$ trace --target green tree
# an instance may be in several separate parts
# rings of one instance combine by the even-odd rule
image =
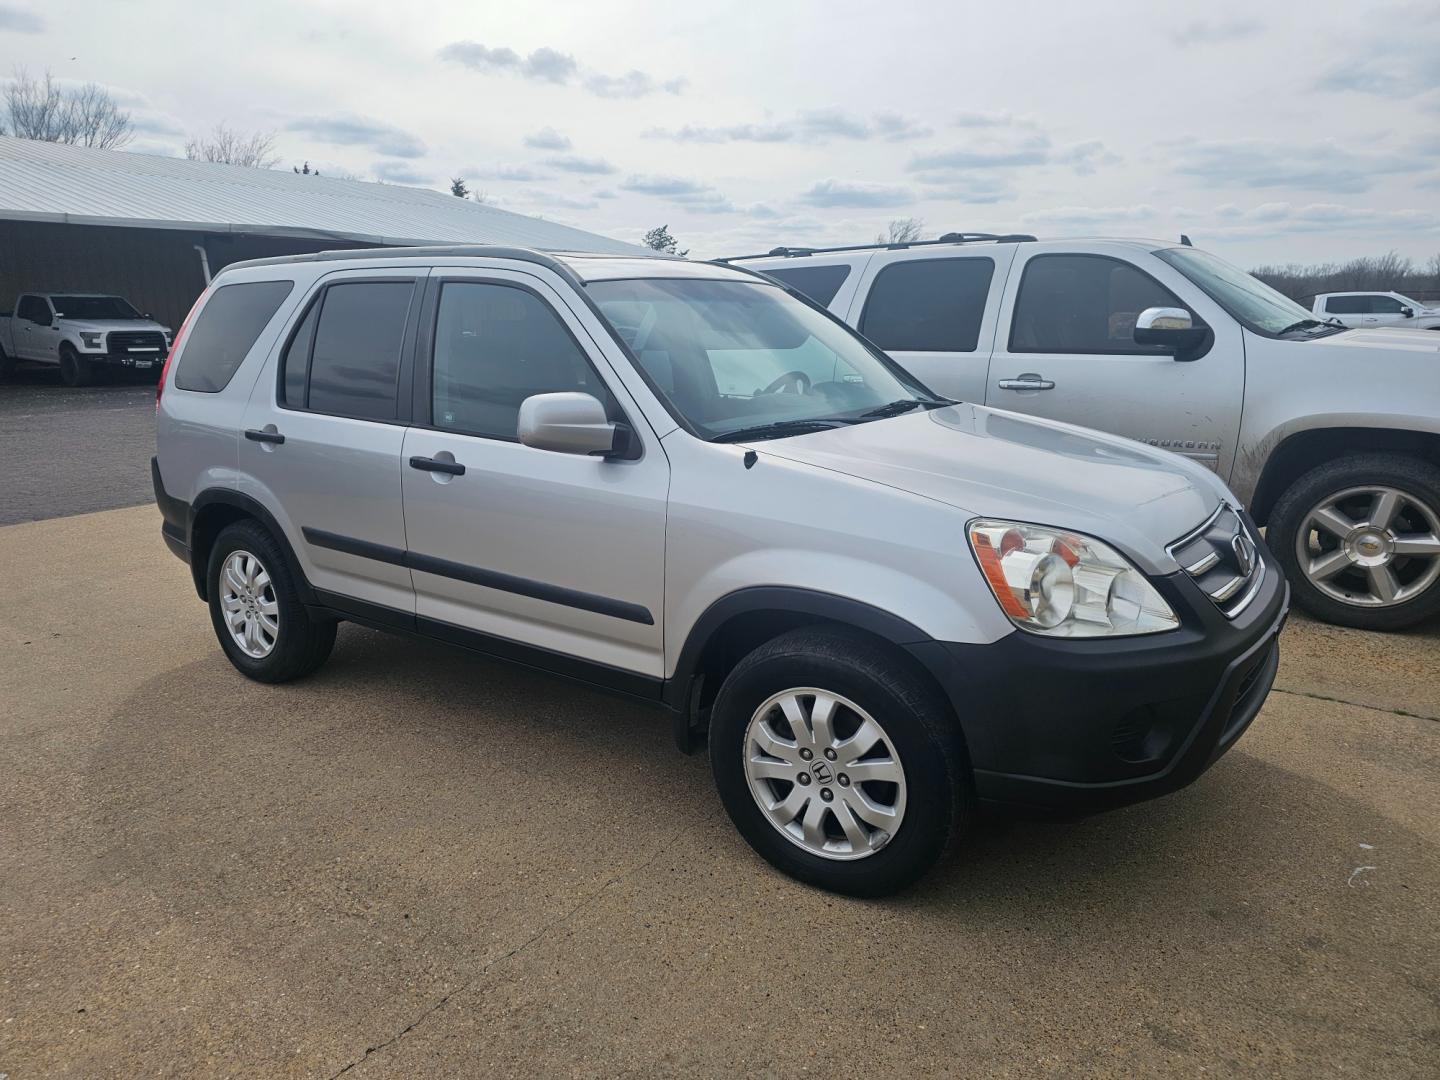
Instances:
[[[643,237],[642,242],[645,246],[657,251],[682,257],[688,256],[688,249],[683,251],[677,250],[678,242],[668,231],[668,225],[662,225],[648,231]]]
[[[469,188],[463,178],[457,177],[450,179],[450,190],[452,195],[462,199],[467,198],[470,194]]]

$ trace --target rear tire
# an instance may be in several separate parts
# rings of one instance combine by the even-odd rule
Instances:
[[[1403,454],[1378,452],[1351,456],[1322,464],[1301,476],[1280,498],[1268,517],[1267,542],[1289,577],[1296,604],[1325,622],[1375,631],[1397,631],[1440,613],[1440,467]],[[1372,528],[1371,522],[1388,517],[1392,520]],[[1397,541],[1412,553],[1393,551]]]
[[[212,623],[221,646],[234,666],[245,676],[260,682],[275,683],[288,681],[311,673],[324,663],[334,647],[337,625],[333,619],[313,619],[302,602],[281,547],[266,528],[252,519],[233,523],[222,530],[211,549],[207,572],[207,590]]]
[[[94,373],[91,363],[82,357],[68,343],[61,346],[59,355],[61,380],[67,387],[76,388],[86,386],[92,382]]]
[[[885,643],[839,629],[817,628],[791,631],[764,644],[740,661],[723,683],[713,706],[709,741],[713,776],[732,822],[753,849],[782,872],[814,886],[856,896],[881,897],[905,888],[929,871],[968,822],[972,785],[961,736],[952,712],[938,692],[912,668],[908,657]],[[791,715],[798,715],[802,734],[797,734]]]

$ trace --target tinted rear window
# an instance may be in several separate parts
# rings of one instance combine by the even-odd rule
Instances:
[[[397,415],[397,393],[401,349],[408,311],[414,290],[413,281],[396,282],[360,282],[329,286],[323,298],[310,361],[307,406],[310,410],[363,419],[394,420]]]
[[[1338,313],[1348,314],[1365,313],[1369,312],[1368,297],[1358,296],[1340,296],[1329,298],[1326,303],[1326,310],[1331,313]]]
[[[761,271],[809,297],[821,306],[828,306],[849,276],[851,269],[848,265],[790,267]]]
[[[976,347],[994,268],[994,261],[986,257],[896,262],[883,268],[872,283],[858,330],[882,349],[895,351],[973,352]]]
[[[174,381],[175,386],[184,390],[214,393],[225,388],[265,327],[294,287],[289,280],[222,285],[207,301],[185,339]]]

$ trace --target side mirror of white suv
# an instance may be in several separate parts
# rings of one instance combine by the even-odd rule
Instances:
[[[620,426],[609,421],[602,403],[592,395],[579,392],[558,392],[530,396],[523,401],[518,412],[517,434],[521,444],[535,448],[564,453],[587,455],[609,455],[623,449],[626,440],[618,431]]]
[[[1200,349],[1204,346],[1208,332],[1207,327],[1195,327],[1190,312],[1182,308],[1172,307],[1150,307],[1141,312],[1136,320],[1133,338],[1137,344],[1161,346],[1173,352],[1177,361],[1188,361],[1196,358]]]

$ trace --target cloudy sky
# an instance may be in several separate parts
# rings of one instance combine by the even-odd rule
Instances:
[[[112,87],[141,128],[131,150],[172,155],[213,124],[274,132],[284,168],[307,159],[328,173],[442,188],[457,174],[499,206],[631,240],[662,222],[697,256],[871,239],[891,218],[919,217],[928,232],[1022,230],[1043,235],[1179,235],[1242,263],[1333,260],[1394,249],[1422,260],[1440,251],[1440,24],[1431,5],[1271,3],[1169,5],[1135,2],[960,4],[938,0],[750,0],[569,2],[249,0],[212,14],[212,5],[158,0],[0,0],[0,76],[18,67]]]

